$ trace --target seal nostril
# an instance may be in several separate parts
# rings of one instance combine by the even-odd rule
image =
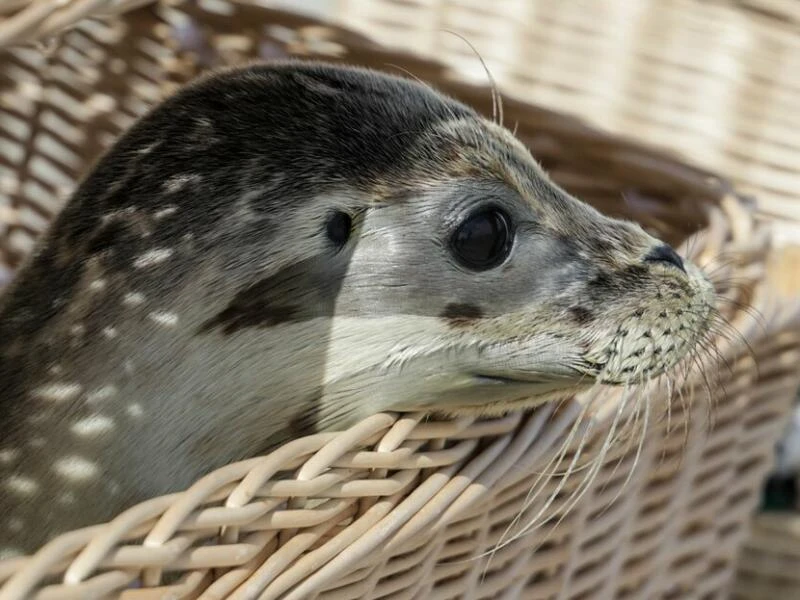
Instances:
[[[663,244],[656,247],[647,254],[644,259],[647,262],[660,262],[669,264],[674,266],[685,272],[684,264],[682,258],[669,245]]]

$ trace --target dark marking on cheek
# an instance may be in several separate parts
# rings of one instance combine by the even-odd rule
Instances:
[[[625,278],[629,281],[640,281],[648,277],[649,271],[646,267],[639,265],[629,265],[621,272],[621,276]]]
[[[587,287],[592,301],[601,305],[613,301],[621,296],[633,293],[652,279],[647,267],[636,265],[629,265],[621,269],[610,272],[602,271],[589,280]]]
[[[613,283],[612,279],[608,273],[601,272],[590,281],[589,284],[590,286],[599,290],[608,290],[613,287]]]
[[[453,327],[461,327],[466,326],[479,319],[483,318],[484,314],[482,309],[477,305],[466,303],[449,303],[439,316],[444,319]]]
[[[298,307],[290,305],[270,305],[266,299],[259,298],[256,285],[256,289],[250,288],[237,295],[227,307],[201,326],[199,333],[206,333],[218,327],[227,335],[234,333],[242,329],[257,327],[269,327],[292,322],[299,311]]]
[[[96,254],[107,250],[122,239],[128,234],[129,226],[126,222],[117,219],[113,219],[106,222],[104,222],[93,231],[86,245],[86,251],[90,254]]]
[[[589,310],[583,307],[579,306],[574,306],[569,308],[569,312],[573,320],[579,325],[585,325],[591,322],[595,319],[595,315]]]
[[[609,301],[611,295],[617,293],[617,286],[611,275],[602,271],[588,281],[587,286],[590,301],[593,305],[597,304],[601,305]]]
[[[349,258],[340,254],[334,259],[327,256],[313,257],[291,265],[268,277],[256,281],[237,292],[226,307],[204,322],[196,333],[205,334],[219,328],[225,336],[249,328],[268,328],[282,324],[303,322],[316,318],[333,316],[338,295],[345,275]]]

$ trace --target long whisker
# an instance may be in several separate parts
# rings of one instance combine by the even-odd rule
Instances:
[[[563,520],[580,501],[592,486],[604,463],[621,418],[627,406],[627,402],[623,401],[619,404],[609,431],[593,461],[593,467],[582,480],[574,492],[567,499],[562,508],[563,512],[552,529],[557,528]],[[516,534],[514,539],[518,539],[541,526],[539,518],[552,503],[552,499],[521,531]],[[572,460],[574,464],[580,452],[576,452],[576,457]]]
[[[452,30],[442,30],[458,37],[468,45],[474,53],[480,62],[490,83],[492,100],[492,121],[503,127],[503,110],[502,99],[495,81],[483,58],[472,43],[462,35]]]
[[[557,453],[558,457],[556,464],[561,464],[576,434],[581,430],[582,436],[572,460],[572,466],[577,463],[586,444],[589,428],[583,421],[588,407],[584,407],[576,421],[576,425],[581,422],[579,427],[574,426],[568,437],[562,445],[561,451]],[[538,498],[538,494],[533,494],[534,486],[525,501],[522,507],[513,521],[506,529],[498,542],[490,552],[478,556],[478,558],[487,554],[494,555],[497,551],[521,538],[528,531],[528,525],[520,532],[514,535],[506,541],[501,541]],[[545,514],[564,487],[569,478],[564,476],[535,516],[528,522],[538,524],[541,516]]]
[[[533,493],[538,489],[540,481],[544,487],[548,479],[544,479],[551,465],[556,461],[560,461],[563,456],[569,447],[573,438],[582,426],[582,422],[586,412],[585,406],[578,415],[570,430],[562,442],[560,448],[554,453],[530,488],[523,503],[523,506],[512,521],[506,528],[493,548],[470,558],[470,562],[487,556],[489,557],[483,571],[482,577],[484,577],[489,568],[495,553],[513,541],[505,542],[503,541],[505,537],[516,524],[526,509],[530,502],[535,501],[536,494]]]

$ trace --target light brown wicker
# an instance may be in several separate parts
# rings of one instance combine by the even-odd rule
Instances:
[[[482,55],[501,89],[510,95],[577,115],[604,130],[673,150],[690,161],[730,177],[743,192],[756,194],[762,214],[794,221],[789,240],[800,245],[800,208],[796,201],[800,184],[800,111],[800,5],[794,0],[494,0],[342,0],[314,3],[316,10],[385,44],[441,60],[476,82],[486,78],[470,47],[449,32],[454,30],[467,37]]]
[[[737,600],[796,600],[800,587],[800,514],[793,512],[784,513],[764,513],[757,516],[754,520],[751,533],[740,556],[738,574],[733,596]]]
[[[418,415],[375,415],[344,433],[318,435],[291,442],[270,455],[229,466],[209,475],[187,491],[136,506],[109,524],[74,532],[54,541],[32,557],[0,561],[0,600],[27,598],[89,598],[117,594],[124,598],[721,598],[730,585],[739,548],[788,405],[799,380],[800,308],[777,295],[768,267],[774,256],[764,228],[754,220],[752,207],[722,181],[659,152],[584,125],[573,118],[518,101],[506,101],[506,118],[560,184],[608,213],[632,217],[676,245],[713,273],[726,316],[742,336],[720,341],[704,376],[694,369],[664,418],[668,395],[664,385],[637,392],[650,408],[651,420],[641,448],[632,425],[600,463],[596,461],[623,397],[618,390],[601,389],[558,407],[486,421],[429,421]],[[0,53],[0,261],[10,270],[17,266],[91,160],[157,98],[206,67],[292,53],[391,69],[394,63],[485,111],[491,106],[488,88],[471,86],[437,63],[381,48],[362,36],[301,17],[240,3],[215,1],[201,4],[165,2],[146,6],[111,20],[86,20],[41,44],[9,47]],[[36,40],[43,26],[49,35],[67,24],[41,14],[15,35],[0,21],[0,40]],[[16,1],[14,10],[53,9],[54,3]],[[80,12],[91,3],[77,0],[56,7]],[[532,520],[540,526],[509,543]],[[597,465],[595,483],[584,490],[583,483]],[[576,416],[587,406],[591,408],[576,429]],[[707,385],[715,408],[710,424]],[[579,470],[566,478],[563,473],[571,463]]]

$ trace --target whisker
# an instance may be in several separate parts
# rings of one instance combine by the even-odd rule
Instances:
[[[525,511],[535,502],[538,496],[538,489],[541,481],[542,486],[546,484],[547,480],[542,481],[549,467],[555,462],[556,465],[560,464],[578,432],[585,428],[583,421],[587,411],[587,407],[584,407],[579,414],[572,427],[559,448],[533,483],[518,513],[501,535],[498,541],[491,550],[478,555],[473,558],[477,559],[487,556],[493,557],[496,552],[516,540],[518,538],[512,538],[507,541],[503,541],[510,532],[523,516]],[[553,494],[557,494],[560,490],[560,486]]]
[[[645,400],[644,402],[639,402],[636,407],[637,421],[638,423],[638,415],[641,411],[642,404],[644,404],[644,422],[640,431],[639,440],[633,462],[624,481],[612,499],[606,505],[606,510],[615,504],[624,490],[627,488],[631,481],[639,463],[648,433],[650,414],[650,407],[651,403]]]
[[[503,544],[506,545],[512,543],[522,537],[535,526],[540,525],[540,519],[548,510],[560,493],[568,481],[571,470],[568,468],[565,476],[562,477],[556,487],[536,514],[523,529]],[[573,468],[579,460],[586,445],[590,429],[588,421],[582,428],[582,435],[570,464]],[[533,504],[537,498],[534,495],[530,500],[525,502],[517,517],[515,519],[515,524]],[[557,465],[563,461],[572,442],[566,443],[563,446],[563,450],[559,455]],[[582,412],[582,416],[586,413]]]
[[[620,402],[611,426],[599,451],[592,462],[592,468],[578,485],[576,489],[567,499],[562,508],[563,512],[555,524],[554,529],[558,527],[580,501],[592,486],[604,463],[622,414],[627,406],[627,402]],[[551,495],[551,499],[528,524],[516,535],[515,540],[527,534],[541,525],[538,520],[539,516],[551,505],[554,495]],[[572,464],[574,464],[580,452],[578,450]],[[580,445],[583,446],[586,437]]]
[[[468,45],[474,53],[480,62],[485,72],[490,83],[492,100],[492,121],[498,125],[503,126],[503,110],[502,99],[495,81],[483,58],[474,46],[462,35],[451,30],[442,30],[458,37]]]

